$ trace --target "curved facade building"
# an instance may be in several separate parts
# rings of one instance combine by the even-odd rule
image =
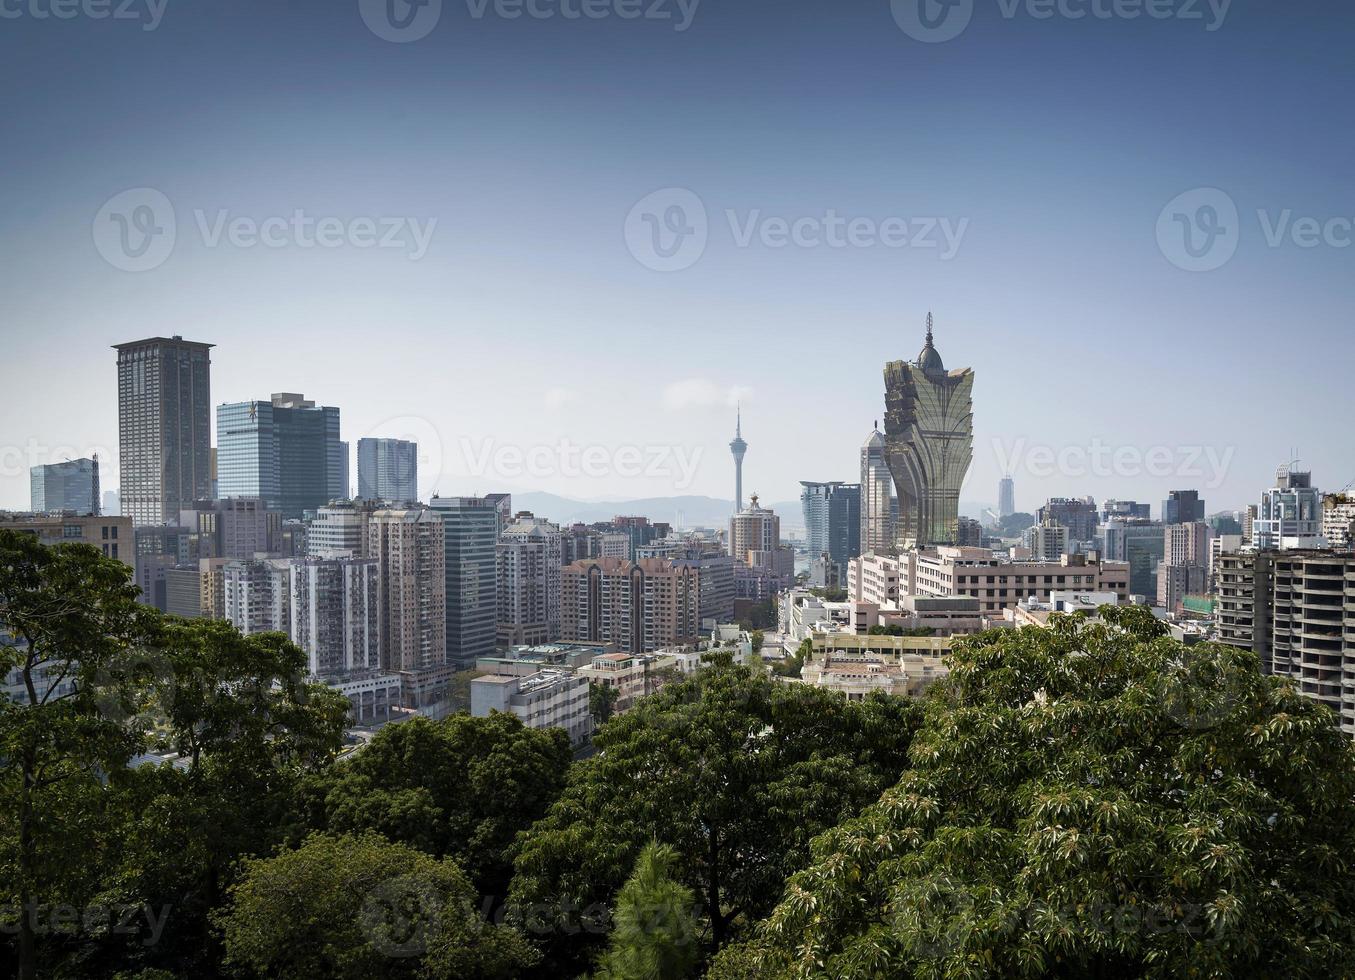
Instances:
[[[897,541],[901,550],[956,543],[959,492],[973,456],[972,393],[974,374],[969,368],[947,371],[932,341],[932,315],[928,314],[926,342],[916,361],[893,361],[886,364],[884,372],[886,391],[885,438],[886,460],[894,482],[898,504]]]

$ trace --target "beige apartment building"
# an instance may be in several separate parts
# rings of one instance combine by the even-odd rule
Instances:
[[[66,513],[35,514],[16,512],[1,512],[0,517],[0,528],[34,534],[43,545],[70,543],[89,544],[99,549],[104,556],[119,560],[130,567],[135,567],[135,548],[132,519],[127,517],[77,516]]]
[[[561,639],[566,641],[611,643],[625,653],[651,652],[666,647],[695,643],[700,636],[700,570],[697,564],[656,558],[630,562],[616,557],[580,560],[565,567],[561,574]]]
[[[972,596],[980,599],[980,613],[994,614],[1033,596],[1040,601],[1048,601],[1052,591],[1061,590],[1115,593],[1123,603],[1129,597],[1129,565],[1125,562],[1111,562],[1085,555],[1063,555],[1059,561],[1012,560],[996,557],[987,549],[941,547],[934,550],[907,552],[900,560],[900,594],[931,596]]]
[[[378,561],[378,631],[383,668],[402,676],[404,705],[415,708],[444,699],[447,684],[456,668],[448,663],[446,643],[445,560],[444,523],[436,511],[425,507],[375,510],[369,518],[367,553]]]
[[[850,700],[861,700],[873,693],[879,692],[899,696],[917,697],[949,671],[942,661],[952,642],[948,637],[905,637],[860,635],[849,633],[814,633],[813,651],[801,671],[802,680],[808,684],[839,692]]]

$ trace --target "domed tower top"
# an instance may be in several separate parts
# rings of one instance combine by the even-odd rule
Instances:
[[[918,366],[928,375],[944,375],[946,371],[941,356],[933,345],[933,317],[930,311],[927,316],[927,328],[925,345],[919,355],[917,362]]]

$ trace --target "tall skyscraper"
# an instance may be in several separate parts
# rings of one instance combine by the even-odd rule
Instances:
[[[847,561],[860,555],[861,501],[862,486],[855,484],[846,484],[839,481],[820,483],[802,481],[802,501],[810,558],[813,562],[827,554],[829,564],[836,566],[836,576],[839,581],[845,580]]]
[[[742,466],[747,447],[747,443],[741,438],[741,405],[736,411],[736,435],[729,445],[735,464],[736,493],[735,498],[735,514],[743,509],[742,498]]]
[[[175,524],[181,509],[211,496],[210,469],[211,424],[210,413],[210,343],[187,342],[177,335],[170,338],[157,337],[118,345],[120,481],[121,512],[138,525]]]
[[[352,494],[352,488],[350,468],[350,446],[348,442],[340,440],[338,445],[341,462],[338,481],[338,493],[331,499],[349,499]]]
[[[319,406],[297,393],[274,393],[271,400],[222,404],[217,409],[218,492],[222,497],[261,496],[272,509],[279,510],[286,519],[299,519],[307,509],[312,511],[334,499],[345,499],[348,495],[344,482],[344,453],[339,435],[340,415],[338,407]]]
[[[916,361],[893,361],[885,365],[886,403],[885,428],[886,458],[895,484],[899,505],[898,538],[901,549],[955,543],[959,492],[973,455],[972,402],[973,372],[969,368],[947,371],[933,343],[932,316],[928,314],[925,344]]]
[[[998,511],[999,517],[1004,518],[1016,512],[1014,501],[1014,485],[1012,477],[1008,474],[1003,476],[999,482],[998,499]]]
[[[412,441],[390,438],[363,438],[358,441],[357,449],[358,469],[358,496],[364,499],[412,502],[418,500],[417,445]]]
[[[885,441],[876,424],[860,451],[860,522],[859,543],[862,553],[893,554],[897,549],[896,530],[898,515],[898,504],[886,458]]]
[[[101,515],[101,501],[98,456],[30,467],[30,502],[33,513],[72,511],[80,515]]]
[[[1158,565],[1157,604],[1171,611],[1177,611],[1186,596],[1203,594],[1207,587],[1210,557],[1209,540],[1209,526],[1201,520],[1187,522],[1179,522],[1165,525],[1163,530],[1164,540],[1163,561]]]
[[[491,656],[495,650],[497,613],[497,561],[498,513],[495,503],[483,497],[434,497],[429,503],[445,524],[445,587],[446,649],[449,662],[464,668],[473,667],[477,658]]]
[[[1162,504],[1162,522],[1166,524],[1191,523],[1205,520],[1204,503],[1200,498],[1197,490],[1175,490],[1169,492],[1169,496]]]

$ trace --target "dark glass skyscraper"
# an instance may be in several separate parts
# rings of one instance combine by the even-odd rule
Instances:
[[[445,561],[446,646],[448,662],[464,668],[473,667],[477,658],[491,656],[495,650],[497,618],[497,561],[498,513],[494,502],[482,497],[434,497],[429,503],[444,521]]]
[[[242,402],[219,405],[217,413],[217,466],[218,494],[222,497],[262,497],[270,508],[281,512],[284,519],[300,519],[306,510],[315,510],[332,500],[347,497],[343,482],[343,449],[339,436],[340,417],[338,407],[319,407],[295,393],[273,394],[271,401]]]
[[[176,524],[180,509],[211,496],[210,459],[210,344],[186,341],[176,335],[114,345],[118,353],[120,477],[121,512],[138,525]]]

